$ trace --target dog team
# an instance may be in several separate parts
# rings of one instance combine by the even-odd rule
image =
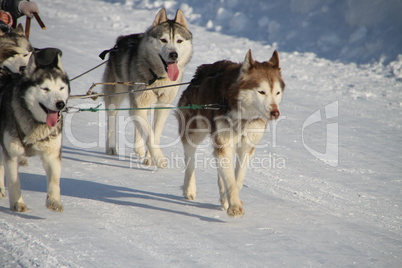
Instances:
[[[279,108],[285,85],[282,79],[278,51],[274,52],[268,61],[261,62],[254,60],[250,49],[241,64],[225,60],[199,66],[193,78],[179,99],[178,106],[213,104],[219,104],[220,109],[184,109],[176,112],[179,128],[179,135],[183,145],[186,167],[183,188],[183,194],[186,199],[195,200],[197,192],[195,177],[195,150],[209,133],[213,146],[213,154],[218,163],[227,158],[226,165],[218,165],[217,175],[221,205],[230,217],[244,216],[243,204],[239,197],[249,160],[253,156],[255,147],[262,138],[264,130],[270,120],[275,120],[280,116]],[[8,194],[11,210],[21,213],[28,210],[21,193],[18,166],[26,161],[25,157],[40,155],[47,177],[47,191],[46,206],[53,211],[63,211],[60,196],[62,112],[66,106],[70,91],[69,79],[61,62],[61,50],[53,48],[37,49],[32,47],[24,34],[23,27],[19,26],[7,33],[0,32],[0,145],[0,197],[6,197],[4,178],[7,179]],[[114,47],[102,54],[109,54],[102,82],[133,81],[141,83],[129,87],[125,85],[104,85],[105,106],[118,108],[125,98],[129,98],[130,108],[170,107],[179,90],[178,84],[182,81],[185,67],[192,57],[192,36],[182,10],[177,10],[175,19],[167,19],[166,9],[161,9],[157,14],[153,23],[145,32],[119,37]],[[145,109],[132,109],[129,114],[135,119],[135,151],[145,164],[166,168],[167,161],[159,145],[164,125],[169,114],[169,109],[155,109],[152,125]],[[116,126],[116,109],[107,113],[107,133],[106,154],[117,155]],[[128,91],[132,94],[116,94]]]

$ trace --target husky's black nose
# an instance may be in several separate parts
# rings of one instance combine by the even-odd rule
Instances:
[[[278,109],[275,109],[271,111],[270,114],[272,119],[278,119],[280,115],[280,113]]]
[[[62,110],[65,106],[65,102],[63,101],[60,101],[56,102],[56,107],[58,110]]]
[[[175,59],[176,61],[178,57],[178,53],[176,52],[171,52],[170,54],[169,52],[169,57],[170,59],[175,61]]]

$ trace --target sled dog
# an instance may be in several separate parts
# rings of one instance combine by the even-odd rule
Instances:
[[[199,66],[190,84],[183,93],[177,106],[184,106],[192,104],[218,104],[221,108],[217,110],[181,110],[176,114],[179,122],[179,132],[184,149],[186,168],[183,189],[183,196],[190,200],[194,200],[196,196],[195,165],[195,152],[197,147],[209,133],[213,144],[218,172],[218,181],[221,205],[228,215],[235,217],[244,215],[243,204],[239,197],[248,164],[254,153],[254,149],[261,139],[269,120],[277,119],[280,115],[279,106],[285,86],[281,76],[278,51],[274,52],[270,60],[265,62],[254,61],[250,50],[247,54],[242,64],[225,61],[219,61],[212,64],[207,64]]]
[[[2,150],[0,157],[0,197],[5,197],[4,175],[6,177],[11,211],[23,212],[28,209],[22,198],[18,173],[18,160],[24,156],[40,155],[47,177],[47,192],[46,207],[55,211],[62,211],[63,207],[60,201],[60,194],[61,150],[62,128],[61,111],[65,107],[70,91],[69,81],[61,63],[61,50],[52,48],[38,50],[33,53],[20,79],[13,79],[0,89],[0,142]]]
[[[170,106],[178,91],[178,86],[149,90],[144,89],[181,83],[185,66],[192,57],[192,35],[189,29],[184,14],[178,9],[174,20],[167,19],[166,10],[162,8],[156,16],[152,26],[144,33],[122,36],[117,39],[115,47],[109,51],[109,59],[106,66],[103,79],[104,82],[130,81],[145,83],[141,85],[135,85],[131,87],[120,85],[106,85],[103,89],[104,94],[110,94],[131,91],[131,94],[117,95],[105,98],[106,107],[112,108],[119,107],[125,96],[129,96],[130,106],[134,108],[145,108],[159,106]],[[135,125],[135,151],[139,157],[145,157],[144,163],[148,165],[155,165],[159,167],[166,167],[167,162],[160,148],[160,138],[164,125],[170,110],[154,110],[153,126],[149,123],[147,110],[137,110],[129,111]],[[116,111],[108,111],[106,153],[112,155],[117,154],[116,123]]]
[[[28,62],[32,53],[33,49],[28,40],[25,36],[23,28],[21,24],[19,24],[16,29],[12,29],[10,33],[4,33],[0,31],[0,78],[6,74],[13,73],[17,73],[21,74]]]

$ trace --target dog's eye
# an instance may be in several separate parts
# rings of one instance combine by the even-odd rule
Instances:
[[[30,55],[28,54],[24,54],[23,57],[28,57]]]
[[[184,41],[180,39],[176,41],[178,42],[176,43],[180,43],[179,44],[183,42]]]
[[[65,87],[61,87],[60,90],[60,91],[64,90]]]
[[[46,92],[50,92],[50,89],[46,87],[42,88],[41,89]]]
[[[159,40],[163,43],[167,43],[168,41],[165,39],[163,38]]]
[[[259,91],[257,92],[263,95],[267,94],[266,93],[265,91]]]
[[[280,95],[282,93],[279,91],[278,90],[277,95]]]

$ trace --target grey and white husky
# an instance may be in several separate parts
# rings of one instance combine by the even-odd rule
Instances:
[[[263,62],[254,61],[249,50],[243,63],[235,63],[228,61],[221,61],[211,64],[202,65],[198,68],[194,77],[189,86],[183,93],[177,106],[185,106],[191,104],[218,104],[222,107],[217,110],[180,110],[177,114],[179,121],[179,131],[184,148],[186,168],[183,189],[183,194],[187,199],[194,200],[196,196],[195,165],[195,152],[197,147],[209,133],[213,144],[218,170],[218,180],[221,206],[229,216],[240,216],[244,215],[243,203],[239,197],[239,193],[243,186],[243,182],[250,159],[253,155],[256,146],[262,138],[266,127],[269,120],[277,119],[280,115],[279,108],[285,86],[281,76],[278,54],[276,50],[270,60]]]
[[[138,91],[146,88],[164,86],[181,83],[185,66],[192,57],[192,35],[189,29],[184,15],[181,10],[177,10],[175,18],[171,21],[167,17],[165,9],[161,9],[156,16],[152,26],[144,33],[122,36],[117,39],[116,46],[111,50],[103,78],[104,82],[132,81],[145,84],[130,87],[123,85],[106,85],[103,90],[105,94],[110,94],[131,91],[129,95],[130,104],[131,108],[145,108],[159,106],[170,106],[178,92],[179,86],[143,91]],[[137,110],[129,112],[135,123],[135,152],[141,157],[145,157],[144,164],[155,165],[159,167],[167,167],[167,162],[160,148],[160,139],[165,122],[170,110],[159,109],[154,111],[154,121],[152,127],[148,119],[148,112],[144,110]],[[108,115],[106,153],[111,154],[117,154],[116,127],[116,111],[109,111]],[[118,108],[127,94],[105,97],[106,108]]]
[[[56,211],[62,211],[63,207],[60,201],[61,146],[62,130],[61,110],[65,107],[70,90],[68,77],[61,63],[61,50],[49,48],[34,51],[20,78],[8,80],[0,90],[0,142],[2,149],[0,156],[0,197],[5,197],[4,174],[7,182],[11,211],[23,212],[28,209],[22,198],[18,173],[19,159],[24,156],[40,155],[47,177],[47,193],[46,206],[50,209]]]
[[[15,73],[22,73],[28,62],[32,53],[33,49],[25,35],[23,28],[21,24],[19,24],[16,29],[12,29],[10,33],[4,33],[0,31],[0,79],[4,74]]]

